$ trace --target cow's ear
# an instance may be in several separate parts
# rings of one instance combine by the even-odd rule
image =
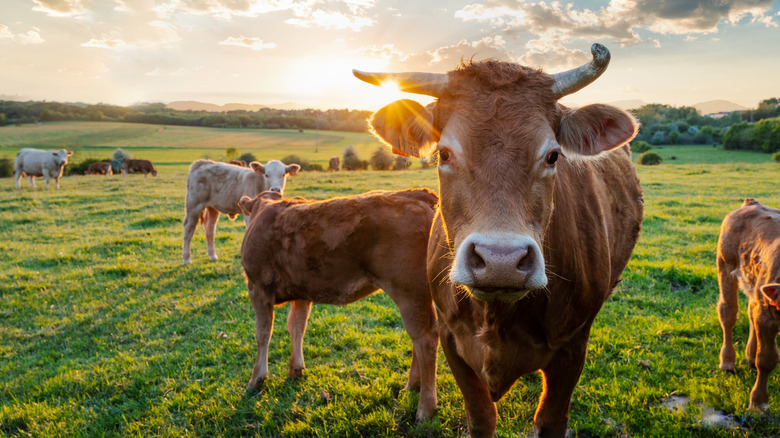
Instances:
[[[301,166],[297,164],[291,164],[286,167],[286,174],[288,174],[292,176],[296,175],[300,170]]]
[[[380,109],[372,115],[370,122],[373,134],[392,148],[392,152],[399,155],[410,156],[418,158],[427,155],[439,139],[440,134],[433,126],[433,110],[435,103],[425,107],[415,101],[404,99],[392,103]]]
[[[557,137],[558,143],[568,150],[583,155],[594,155],[604,151],[613,149],[623,145],[633,139],[637,132],[638,125],[635,119],[627,112],[612,106],[601,104],[595,104],[576,109],[570,109],[560,106],[563,112]]]
[[[67,156],[71,156],[73,153],[73,151],[67,151]]]
[[[243,214],[247,215],[251,215],[254,205],[257,201],[258,197],[252,198],[248,196],[242,196],[239,201],[238,205],[242,211]]]
[[[777,304],[780,293],[780,284],[775,283],[772,283],[761,286],[761,291],[766,298],[768,298],[771,304],[776,306]]]
[[[260,163],[256,161],[252,161],[249,165],[249,166],[256,174],[260,174],[261,175],[265,173],[264,168],[264,166]]]

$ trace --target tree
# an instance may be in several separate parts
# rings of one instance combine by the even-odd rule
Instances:
[[[0,113],[0,126],[5,126],[7,122],[6,114],[4,113]]]
[[[388,170],[392,167],[393,163],[393,156],[387,147],[383,146],[379,146],[372,155],[369,161],[370,165],[376,170]]]
[[[362,162],[359,158],[356,150],[354,146],[350,145],[345,149],[342,160],[342,170],[360,170],[364,168]]]
[[[120,173],[122,169],[123,161],[126,158],[132,158],[132,155],[126,151],[118,147],[113,153],[111,161],[112,171],[115,173]]]
[[[724,135],[723,138],[724,149],[730,150],[745,149],[752,149],[751,135],[754,128],[754,125],[744,121],[739,123],[731,125]]]
[[[229,160],[234,160],[238,155],[238,150],[234,147],[230,147],[226,149],[226,160],[231,161]]]
[[[247,162],[245,163],[250,163],[254,161],[257,161],[257,159],[252,153],[248,152],[247,152],[238,157],[238,160],[243,161]]]
[[[780,117],[776,118],[764,119],[757,122],[750,137],[753,149],[771,153],[780,150]]]

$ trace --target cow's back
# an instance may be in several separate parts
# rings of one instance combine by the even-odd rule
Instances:
[[[742,278],[751,284],[755,282],[757,276],[767,276],[771,270],[777,270],[777,260],[780,255],[780,210],[765,206],[752,199],[747,199],[741,207],[729,213],[722,222],[718,243],[718,252],[717,257],[725,261],[728,271],[742,270],[741,277],[748,276],[753,278]],[[749,293],[751,288],[746,288],[745,292]]]
[[[187,180],[187,192],[185,205],[187,209],[211,207],[228,214],[239,214],[238,200],[243,196],[256,196],[256,190],[251,182],[254,173],[251,169],[233,165],[201,159],[194,162],[190,167]]]
[[[46,167],[51,161],[51,167],[56,167],[56,163],[50,158],[51,152],[43,150],[28,148],[23,148],[17,153],[15,165],[16,169],[23,171],[29,175],[42,176],[44,167]]]

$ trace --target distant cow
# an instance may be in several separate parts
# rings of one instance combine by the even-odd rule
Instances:
[[[243,160],[231,160],[227,163],[243,167],[248,167],[247,162]]]
[[[426,188],[393,192],[380,191],[322,201],[308,201],[302,198],[283,199],[279,193],[265,192],[252,199],[244,197],[238,202],[246,214],[251,213],[251,221],[242,244],[241,257],[246,276],[249,296],[255,312],[256,324],[257,356],[248,386],[256,389],[268,377],[268,350],[274,319],[274,306],[290,302],[291,306],[286,326],[293,341],[287,377],[294,379],[302,375],[304,367],[303,338],[312,302],[343,305],[359,300],[382,288],[398,307],[404,326],[412,341],[413,351],[407,389],[420,388],[417,416],[420,420],[432,417],[436,404],[435,382],[437,349],[436,319],[427,282],[425,263],[429,231],[438,197]]]
[[[334,156],[329,159],[329,166],[328,170],[331,171],[339,171],[340,160],[338,156]]]
[[[96,162],[90,164],[88,168],[85,172],[85,175],[97,174],[98,175],[106,175],[108,176],[114,174],[110,162]]]
[[[68,158],[74,152],[64,149],[60,149],[56,151],[24,148],[17,153],[15,161],[15,173],[16,189],[20,188],[20,179],[24,173],[29,177],[32,187],[36,187],[34,180],[36,176],[41,176],[45,178],[46,186],[47,190],[49,187],[49,178],[55,178],[55,187],[59,189],[59,182],[62,175],[64,167],[68,162]]]
[[[136,172],[143,173],[145,178],[150,172],[153,176],[157,176],[157,171],[149,160],[140,159],[136,159],[124,158],[122,165],[122,173],[126,178],[129,172]]]
[[[211,261],[217,260],[214,242],[214,235],[220,212],[227,214],[232,221],[241,212],[238,203],[242,196],[253,197],[264,191],[272,191],[283,193],[287,175],[296,175],[300,168],[298,164],[286,165],[278,160],[271,160],[265,166],[255,161],[251,162],[248,168],[207,160],[197,160],[190,167],[188,177],[184,221],[183,250],[182,257],[185,264],[190,263],[190,246],[192,237],[199,221],[203,224],[207,242],[207,253]],[[249,226],[249,216],[244,216],[245,225]]]
[[[748,313],[750,324],[749,337],[745,352],[748,363],[757,368],[757,379],[750,395],[750,408],[767,409],[769,397],[767,385],[769,376],[778,363],[778,352],[776,339],[780,326],[780,210],[767,207],[752,199],[746,199],[741,207],[728,214],[722,223],[717,252],[717,267],[720,292],[718,311],[723,333],[723,342],[720,354],[720,370],[735,371],[735,354],[732,335],[738,312],[738,288],[742,290],[748,298]]]

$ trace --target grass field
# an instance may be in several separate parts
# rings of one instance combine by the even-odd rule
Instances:
[[[314,305],[305,341],[306,375],[299,382],[285,379],[290,345],[285,325],[287,306],[279,308],[269,355],[270,376],[262,392],[245,392],[255,354],[253,314],[247,297],[239,257],[243,223],[221,220],[217,232],[218,262],[208,262],[202,229],[193,240],[193,264],[181,265],[181,225],[187,164],[207,152],[217,159],[230,145],[264,160],[294,153],[312,159],[299,132],[235,131],[253,146],[240,147],[228,130],[109,124],[116,134],[103,131],[102,124],[75,123],[0,129],[0,157],[12,157],[20,146],[77,147],[76,160],[122,147],[162,165],[157,178],[73,176],[62,179],[62,190],[31,189],[25,180],[21,190],[14,189],[12,178],[0,179],[0,376],[0,435],[46,437],[73,436],[380,436],[455,437],[467,434],[462,400],[442,353],[439,358],[437,417],[421,424],[414,421],[417,394],[402,391],[410,362],[411,345],[392,302],[382,293],[346,307]],[[780,410],[758,415],[746,411],[755,373],[740,354],[733,376],[717,369],[721,338],[716,309],[715,251],[720,221],[749,195],[770,206],[780,206],[775,176],[778,168],[765,154],[735,153],[709,147],[666,147],[659,149],[665,160],[661,166],[639,168],[646,208],[642,234],[621,284],[595,321],[583,374],[572,400],[570,428],[575,436],[750,436],[780,436]],[[288,180],[287,195],[320,199],[381,188],[436,187],[436,171],[416,168],[402,172],[303,172]],[[499,404],[498,436],[527,436],[541,387],[539,376],[523,377]],[[345,143],[363,144],[365,158],[377,145],[365,134],[319,133],[334,140],[320,148],[325,157],[340,154]],[[711,428],[701,419],[705,404],[735,417],[739,428]],[[698,403],[681,412],[671,412],[661,404],[671,394],[684,395]],[[738,351],[743,351],[747,335],[744,298],[735,332]],[[780,401],[780,370],[770,378],[770,404]]]

